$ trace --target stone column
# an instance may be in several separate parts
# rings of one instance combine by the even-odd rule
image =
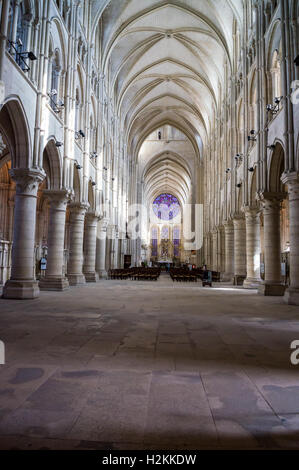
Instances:
[[[260,294],[265,295],[282,296],[284,293],[285,287],[282,283],[281,278],[281,254],[280,231],[280,206],[282,198],[272,196],[268,198],[263,197],[262,201],[263,205],[264,227],[264,251],[265,273],[265,280],[260,284],[259,291]]]
[[[224,229],[223,225],[219,227],[219,271],[222,273],[224,273],[225,269],[225,236]]]
[[[289,213],[290,235],[290,287],[286,290],[284,299],[288,304],[299,305],[299,175],[294,172],[288,174],[284,174],[282,178],[283,183],[288,185],[289,203]]]
[[[44,195],[50,199],[50,212],[48,232],[48,250],[46,276],[38,283],[41,290],[63,291],[69,287],[69,283],[63,272],[64,260],[64,243],[65,233],[66,211],[66,207],[69,200],[69,192],[64,190],[50,191],[44,191]]]
[[[106,250],[107,230],[107,226],[108,222],[104,219],[98,223],[97,230],[96,253],[96,270],[100,278],[106,278],[107,276],[106,265]]]
[[[11,177],[16,183],[15,207],[14,218],[12,260],[11,277],[6,283],[3,290],[3,297],[14,299],[30,299],[38,297],[39,293],[38,283],[34,276],[34,249],[35,241],[36,213],[37,193],[39,185],[43,180],[45,176],[42,170],[34,169],[14,169],[10,171]]]
[[[242,216],[238,216],[233,219],[234,231],[234,285],[242,285],[246,277],[246,231],[245,220]]]
[[[260,209],[258,208],[245,207],[244,209],[246,225],[246,252],[247,272],[247,276],[243,284],[244,288],[258,288],[261,282],[260,273],[260,254],[261,250],[260,235]]]
[[[212,263],[211,263],[213,272],[214,271],[217,271],[217,231],[215,228],[212,232]]]
[[[106,264],[106,269],[113,269],[115,268],[114,263],[114,259],[115,239],[115,228],[113,225],[109,225],[107,231],[107,238],[106,257],[107,257]]]
[[[99,217],[93,213],[87,213],[85,219],[84,244],[84,261],[83,272],[85,276],[86,282],[98,282],[98,275],[96,271],[96,247],[97,229],[97,225]]]
[[[225,241],[225,271],[222,277],[223,282],[224,281],[230,281],[233,279],[234,271],[234,228],[233,224],[231,220],[228,220],[224,222]]]
[[[208,259],[207,268],[210,270],[214,269],[213,268],[213,236],[211,230],[208,235]]]
[[[113,249],[113,258],[112,260],[114,270],[119,268],[118,256],[119,250],[119,234],[116,228],[114,232]]]
[[[118,264],[120,268],[122,268],[124,264],[124,256],[125,250],[124,246],[125,238],[125,234],[121,232],[120,234],[119,241],[119,245],[118,260]]]
[[[109,230],[107,230],[107,236],[105,246],[105,269],[107,273],[112,268],[111,263],[111,257],[112,241],[109,237]]]
[[[70,242],[69,257],[67,271],[67,275],[70,285],[76,285],[85,284],[85,278],[82,271],[83,267],[83,248],[84,226],[84,222],[85,214],[87,209],[87,205],[78,203],[70,204]]]

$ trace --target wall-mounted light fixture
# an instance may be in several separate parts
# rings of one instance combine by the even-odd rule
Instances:
[[[78,130],[80,131],[75,132],[75,139],[77,140],[83,138],[85,138],[85,135],[83,131],[82,130]]]
[[[230,168],[229,168],[227,168],[225,172],[226,172],[227,175],[231,170]]]
[[[55,113],[59,114],[64,107],[64,102],[61,100],[57,101],[59,102],[57,104],[53,97],[57,95],[57,90],[53,89],[48,94],[49,100],[50,98],[51,106],[52,108]]]
[[[94,181],[91,182],[92,186],[96,186],[96,182]]]
[[[249,168],[248,169],[249,172],[254,172],[254,167],[251,167]]]
[[[82,166],[77,162],[79,161],[75,160],[74,163],[76,169],[78,170],[82,169]]]
[[[279,105],[283,97],[282,96],[280,97],[275,97],[274,102],[274,104],[267,104],[266,108],[267,112],[269,112],[273,115],[277,114],[280,108],[279,109]]]
[[[294,62],[296,66],[299,66],[299,55],[295,58]]]
[[[275,145],[273,144],[269,145],[267,145],[267,148],[271,150],[274,150],[275,149]]]
[[[55,143],[56,148],[57,147],[62,147],[63,146],[63,142],[57,141]]]
[[[250,132],[250,136],[249,134],[247,138],[249,143],[249,141],[256,141],[256,134],[255,130],[251,130]]]
[[[38,59],[32,51],[26,51],[22,52],[21,49],[23,47],[23,43],[19,37],[16,42],[8,41],[10,45],[13,49],[15,51],[17,64],[21,67],[24,72],[29,72],[30,68],[25,60],[25,59],[29,59],[30,61],[34,61]]]
[[[236,187],[241,188],[242,184],[243,183],[238,183],[236,186]]]

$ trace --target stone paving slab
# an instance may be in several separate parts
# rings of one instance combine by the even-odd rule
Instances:
[[[241,448],[260,449],[299,448],[299,368],[290,364],[290,342],[299,338],[298,307],[286,306],[281,298],[258,296],[256,292],[218,283],[211,289],[202,288],[200,283],[174,283],[166,275],[155,282],[123,281],[102,281],[59,293],[42,292],[40,298],[27,301],[0,300],[0,338],[6,345],[6,364],[0,367],[0,449],[18,448],[81,449],[214,449]]]

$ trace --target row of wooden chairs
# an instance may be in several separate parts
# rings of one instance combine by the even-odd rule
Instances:
[[[156,281],[159,277],[161,272],[160,268],[146,268],[142,267],[138,268],[134,268],[122,269],[110,269],[108,272],[108,279],[118,279],[123,280],[127,279],[136,280],[154,280]]]
[[[203,279],[203,275],[204,271],[202,269],[198,268],[194,269],[191,272],[195,274],[197,277],[198,278],[202,280]],[[215,282],[220,282],[220,272],[212,271],[211,270],[212,276],[212,281]]]
[[[169,272],[171,277],[173,281],[182,282],[196,282],[198,278],[199,279],[203,280],[204,275],[204,271],[202,269],[198,268],[190,270],[185,268],[171,268]],[[220,282],[220,273],[215,271],[211,271],[211,274],[212,282]]]
[[[197,282],[197,276],[195,273],[188,269],[176,268],[171,268],[169,272],[171,277],[173,281],[182,282]]]

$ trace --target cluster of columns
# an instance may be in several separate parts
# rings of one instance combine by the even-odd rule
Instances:
[[[16,183],[11,277],[4,286],[3,293],[3,298],[25,299],[36,298],[39,294],[39,290],[49,290],[62,291],[71,286],[80,285],[86,282],[95,282],[101,277],[106,277],[105,261],[106,261],[107,220],[99,220],[99,214],[88,211],[89,204],[71,202],[71,192],[67,190],[45,190],[44,195],[49,199],[50,205],[49,217],[47,267],[45,275],[39,282],[34,277],[34,253],[35,239],[37,194],[39,185],[46,176],[41,169],[17,169],[11,171],[11,177]],[[65,241],[66,210],[68,206],[70,211],[70,226],[69,255],[66,274],[64,257]],[[108,241],[113,245],[114,251],[118,252],[117,238]],[[113,256],[111,264],[116,267],[118,256]],[[115,230],[111,235],[115,235]]]
[[[222,281],[233,281],[237,285],[241,285],[245,288],[256,288],[261,295],[284,296],[287,303],[299,305],[299,178],[298,173],[293,172],[282,175],[282,182],[287,185],[288,190],[289,208],[290,242],[290,284],[288,288],[283,284],[281,276],[281,255],[280,220],[281,202],[287,195],[283,193],[260,193],[260,206],[246,206],[242,208],[242,214],[238,214],[224,222],[224,271],[222,275]],[[217,245],[217,231],[213,230],[209,241],[205,243],[206,257],[210,266],[214,268],[217,255],[216,249]],[[263,217],[263,246],[265,273],[263,281],[260,276],[261,236],[261,213]]]
[[[236,285],[243,285],[244,288],[259,288],[262,282],[260,275],[260,265],[261,243],[260,235],[261,227],[260,217],[261,209],[257,207],[244,206],[241,214],[237,214],[224,222],[224,233],[225,269],[222,275],[222,281],[232,281]]]

